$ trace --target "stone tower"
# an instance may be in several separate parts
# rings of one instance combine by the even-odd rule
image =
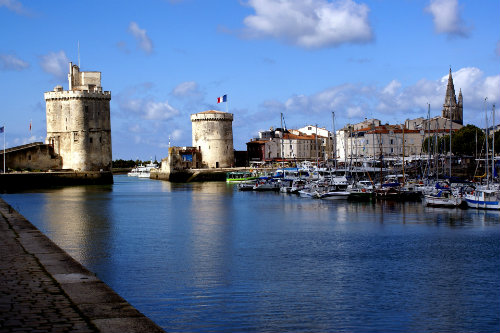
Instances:
[[[44,96],[46,103],[47,132],[46,143],[52,145],[56,153],[62,157],[62,168],[84,171],[111,171],[112,161],[110,114],[111,92],[102,90],[101,83],[101,73],[93,71],[85,72],[80,72],[79,67],[70,63],[68,76],[69,90],[63,90],[63,86],[56,86],[53,91],[46,92]]]
[[[455,92],[452,75],[451,68],[450,68],[445,101],[443,105],[442,113],[442,117],[450,119],[454,122],[463,125],[463,99],[461,89],[459,93],[458,103],[456,97]]]
[[[210,168],[229,167],[233,166],[234,162],[233,137],[232,128],[233,114],[214,110],[211,110],[191,115],[192,127],[192,146],[198,149],[201,153],[202,164],[206,167]]]

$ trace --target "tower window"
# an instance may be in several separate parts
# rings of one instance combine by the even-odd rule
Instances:
[[[73,132],[73,138],[74,142],[78,142],[78,132]]]
[[[89,143],[93,143],[93,139],[91,136],[89,139]]]

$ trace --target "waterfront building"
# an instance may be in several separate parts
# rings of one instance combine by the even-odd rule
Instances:
[[[46,141],[62,159],[62,169],[70,169],[82,171],[111,171],[112,163],[111,129],[110,120],[110,108],[111,92],[103,91],[101,85],[101,72],[91,71],[81,72],[78,66],[70,62],[68,78],[69,84],[68,90],[63,90],[62,86],[58,85],[51,91],[44,94],[46,105],[47,131]]]
[[[315,135],[315,149],[317,152],[314,157],[322,160],[326,160],[334,158],[333,153],[334,145],[332,132],[327,130],[326,128],[311,125],[307,125],[307,126],[300,128],[297,130],[290,130],[290,132],[299,135]]]
[[[323,161],[325,157],[325,143],[331,141],[326,137],[321,136],[314,134],[307,134],[297,130],[288,130],[279,128],[275,129],[271,128],[269,131],[259,131],[259,137],[247,142],[248,157],[250,161],[281,161],[282,159],[292,161],[317,160]]]
[[[232,128],[233,114],[214,110],[209,110],[191,115],[192,129],[192,146],[196,148],[201,155],[201,166],[205,168],[221,168],[234,166],[234,159],[233,136]]]
[[[385,158],[416,158],[423,154],[422,145],[426,137],[441,137],[450,134],[450,125],[452,132],[455,132],[464,126],[439,116],[428,120],[424,118],[408,119],[404,124],[390,125],[389,124],[374,126],[375,123],[381,124],[378,120],[367,127],[360,126],[365,122],[358,124],[349,124],[336,132],[337,142],[337,156],[339,160],[356,159],[378,159],[381,155]]]

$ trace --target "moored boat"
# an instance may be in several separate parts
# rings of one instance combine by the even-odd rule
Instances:
[[[454,194],[451,190],[447,190],[443,189],[434,194],[426,194],[424,197],[424,202],[426,206],[439,207],[457,207],[462,204],[462,200],[459,196]]]
[[[234,172],[228,172],[226,175],[226,182],[232,183],[245,182],[246,182],[257,179],[258,177],[252,173],[248,171],[236,171]]]
[[[467,206],[472,208],[489,209],[500,210],[500,191],[489,189],[477,189],[469,193],[466,193],[464,197],[467,203]]]

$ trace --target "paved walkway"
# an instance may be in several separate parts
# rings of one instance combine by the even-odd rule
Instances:
[[[163,332],[163,330],[138,311],[89,271],[82,266],[51,241],[22,216],[0,198],[0,333],[9,332],[108,332],[112,333],[139,332]]]

